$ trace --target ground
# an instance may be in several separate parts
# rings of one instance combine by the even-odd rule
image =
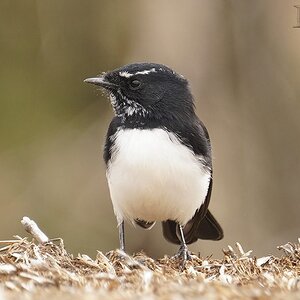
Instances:
[[[288,243],[277,248],[283,252],[281,257],[268,256],[256,258],[251,255],[251,251],[245,252],[239,243],[235,244],[236,251],[231,247],[223,250],[224,255],[223,259],[205,258],[192,254],[192,258],[183,269],[180,260],[168,256],[155,260],[142,253],[130,256],[119,250],[109,252],[105,254],[98,252],[94,260],[85,254],[74,257],[65,250],[62,240],[50,241],[41,244],[27,238],[16,237],[14,240],[0,241],[0,299],[39,299],[43,298],[60,299],[161,299],[287,299],[300,299],[300,243]]]

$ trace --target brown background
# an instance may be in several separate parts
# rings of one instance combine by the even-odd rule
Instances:
[[[23,1],[0,1],[0,135],[0,203],[1,207],[0,239],[9,239],[13,234],[25,235],[19,221],[25,215],[35,219],[50,237],[63,237],[68,251],[95,254],[97,249],[105,252],[118,246],[116,223],[109,198],[102,153],[105,132],[113,113],[109,104],[98,91],[82,82],[84,78],[136,61],[151,61],[167,64],[189,79],[195,98],[198,113],[209,129],[213,145],[214,155],[215,181],[211,209],[224,227],[225,239],[217,243],[205,241],[196,243],[192,249],[206,255],[220,256],[222,248],[239,240],[247,250],[254,249],[257,256],[274,252],[277,245],[294,240],[299,236],[299,203],[300,89],[300,29],[293,28],[296,24],[296,1],[269,0],[235,1],[185,1],[147,0],[123,1],[81,1],[77,0]],[[129,252],[145,249],[148,254],[158,257],[166,253],[173,254],[177,249],[162,238],[160,226],[149,232],[128,227],[127,239]]]

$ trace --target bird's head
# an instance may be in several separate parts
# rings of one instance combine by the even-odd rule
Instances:
[[[125,117],[136,116],[144,117],[156,115],[157,116],[168,113],[181,113],[186,110],[187,111],[194,112],[193,99],[189,89],[187,80],[183,77],[164,65],[152,63],[133,63],[103,74],[100,76],[86,79],[85,82],[97,85],[108,91],[113,108],[117,116]]]

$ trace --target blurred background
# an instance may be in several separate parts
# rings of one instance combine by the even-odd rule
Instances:
[[[1,207],[0,228],[0,239],[10,239],[14,234],[26,235],[19,221],[25,215],[33,218],[50,237],[63,237],[67,250],[75,254],[79,252],[95,256],[97,249],[105,252],[118,247],[118,233],[106,182],[102,151],[106,130],[113,115],[109,102],[96,88],[83,83],[84,79],[131,62],[151,61],[166,64],[190,80],[192,90],[195,97],[198,114],[209,130],[213,146],[215,178],[211,209],[224,228],[225,238],[220,242],[199,241],[190,248],[204,256],[212,254],[216,257],[222,257],[221,249],[238,241],[248,250],[253,248],[255,256],[276,253],[276,246],[297,239],[300,235],[299,200],[300,148],[300,28],[292,28],[297,24],[297,11],[294,7],[299,1],[264,0],[242,1],[196,0],[171,1],[163,0],[101,1],[97,0],[85,1],[74,0],[28,1],[1,0],[0,5],[0,134],[0,203]],[[164,240],[158,225],[150,232],[127,225],[127,244],[129,254],[142,249],[154,257],[175,253],[178,249]]]

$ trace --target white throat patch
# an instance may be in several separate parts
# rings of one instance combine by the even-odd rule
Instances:
[[[148,111],[140,104],[139,103],[129,99],[120,91],[122,90],[117,90],[118,94],[119,94],[123,101],[119,102],[116,98],[116,96],[111,93],[110,96],[110,100],[116,116],[124,118],[131,116],[135,114],[145,117],[146,116]]]

